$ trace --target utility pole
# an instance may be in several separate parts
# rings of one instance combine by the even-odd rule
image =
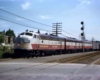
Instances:
[[[52,35],[53,34],[57,36],[59,35],[57,34],[61,34],[62,30],[61,31],[62,25],[61,24],[63,23],[53,23],[52,31]]]
[[[82,20],[81,25],[82,25],[81,29],[82,31],[81,36],[82,42],[83,54],[84,52],[84,44],[85,38],[84,27],[84,22]]]
[[[95,39],[94,38],[93,36],[92,39],[92,51],[94,47],[93,47]]]

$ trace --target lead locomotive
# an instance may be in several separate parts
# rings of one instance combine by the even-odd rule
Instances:
[[[37,56],[52,55],[66,53],[82,52],[83,51],[83,47],[84,47],[84,51],[86,51],[99,50],[100,48],[100,42],[84,41],[84,45],[83,46],[83,41],[73,38],[68,38],[55,36],[51,34],[52,35],[46,34],[48,33],[44,34],[40,34],[32,31],[28,31],[24,32],[18,35],[19,36],[15,38],[14,43],[14,53],[19,56],[33,56],[31,57]]]

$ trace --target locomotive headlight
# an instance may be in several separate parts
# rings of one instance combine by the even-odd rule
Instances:
[[[19,48],[20,44],[20,43],[18,43],[17,45]]]
[[[24,39],[24,43],[30,43],[30,40],[26,38]]]

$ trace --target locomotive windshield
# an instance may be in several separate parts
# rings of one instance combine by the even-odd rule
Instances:
[[[33,34],[31,33],[24,33],[26,34],[24,35],[33,36]]]
[[[19,35],[24,35],[25,33],[24,32]]]

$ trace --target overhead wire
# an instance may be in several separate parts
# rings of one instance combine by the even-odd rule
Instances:
[[[46,24],[41,23],[30,19],[28,19],[24,17],[18,15],[5,10],[0,8],[1,11],[5,12],[18,17],[22,18],[35,23],[40,24],[46,26],[53,27]]]
[[[78,37],[80,36],[75,35],[65,31],[64,29],[63,32],[67,33],[74,36]]]
[[[0,8],[1,11],[5,12],[10,14],[24,19],[35,23],[40,24],[45,26],[52,27],[52,26],[38,22],[30,19],[28,19],[24,17],[18,15],[5,10]],[[64,30],[61,30],[66,33],[74,36],[78,37],[80,36],[77,36],[68,32]],[[36,29],[38,29],[37,27]],[[15,23],[16,23],[16,22],[15,21]]]
[[[29,26],[19,23],[9,20],[1,18],[0,19],[11,23],[13,23],[19,25],[30,28],[38,29],[40,28],[38,28]],[[39,29],[45,31],[49,31],[50,32],[49,30]]]
[[[0,19],[2,20],[13,23],[19,25],[30,28],[38,29],[40,28],[31,27],[30,26],[24,25],[20,23],[19,23],[9,20],[1,18]],[[48,30],[40,29],[41,30],[51,32]],[[59,34],[65,37],[69,37],[62,34]]]

